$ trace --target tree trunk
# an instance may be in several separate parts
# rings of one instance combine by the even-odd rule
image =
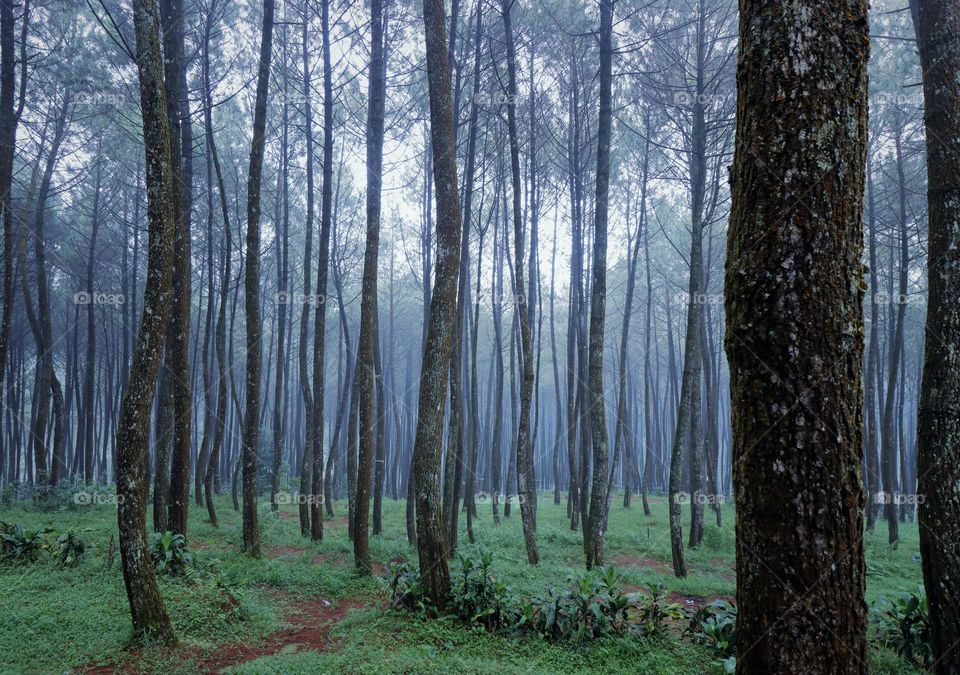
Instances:
[[[925,497],[919,508],[920,549],[931,620],[931,643],[937,662],[934,670],[941,675],[958,672],[960,633],[960,501],[956,492],[960,479],[960,294],[960,126],[960,37],[960,4],[954,0],[928,0],[914,3],[918,39],[923,74],[927,154],[929,231],[927,335],[918,424],[918,463],[919,493]]]
[[[3,309],[0,321],[0,389],[6,372],[7,355],[14,300],[13,250],[14,244],[12,196],[13,166],[15,153],[17,120],[14,113],[15,63],[15,27],[14,4],[11,0],[0,3],[0,208],[3,225]]]
[[[321,227],[318,245],[318,258],[316,302],[314,329],[313,370],[313,459],[310,508],[311,516],[311,539],[320,541],[323,536],[323,511],[320,497],[323,487],[324,466],[323,457],[324,386],[326,298],[328,281],[330,235],[332,224],[333,182],[333,110],[332,71],[330,51],[329,0],[321,0],[321,25],[323,58],[324,124],[321,211]]]
[[[298,353],[298,371],[304,406],[305,437],[301,458],[298,502],[299,518],[301,536],[308,537],[311,532],[311,503],[316,497],[312,490],[314,467],[314,447],[313,398],[308,366],[307,349],[311,303],[306,301],[312,289],[311,279],[314,208],[314,169],[312,110],[310,93],[312,87],[308,48],[308,27],[311,9],[304,3],[301,16],[302,26],[301,35],[302,49],[303,85],[306,189],[306,206],[303,284],[304,301],[300,315]]]
[[[732,176],[732,210],[726,261],[727,353],[731,372],[734,485],[737,520],[737,673],[867,673],[865,567],[862,541],[864,496],[859,472],[862,459],[863,247],[862,205],[867,127],[867,58],[869,49],[867,2],[803,2],[771,9],[769,5],[741,2],[736,150]]]
[[[169,159],[170,142],[166,116],[161,54],[155,5],[148,0],[134,0],[133,4],[145,152],[149,234],[147,278],[144,289],[143,310],[128,383],[121,405],[117,431],[117,487],[119,542],[125,584],[135,633],[145,641],[173,644],[175,637],[158,588],[146,542],[145,517],[147,486],[145,482],[151,409],[156,379],[164,346],[172,283],[174,222],[177,206],[172,197],[172,175]]]
[[[514,298],[519,326],[521,374],[519,412],[516,447],[518,494],[527,557],[530,564],[538,564],[539,560],[536,538],[536,485],[533,477],[534,467],[530,428],[534,370],[531,329],[527,294],[524,289],[524,245],[519,145],[516,116],[517,91],[516,74],[516,58],[511,17],[512,0],[502,0],[501,7],[506,38],[508,82],[507,103],[512,180],[512,197],[514,236]]]
[[[588,517],[584,529],[586,563],[587,569],[603,565],[604,513],[607,507],[608,443],[604,401],[603,370],[604,327],[606,299],[606,276],[610,150],[612,119],[612,33],[614,0],[600,0],[600,36],[599,110],[595,208],[595,223],[593,249],[593,279],[591,295],[589,347],[589,368],[590,410],[593,457],[593,473]]]
[[[246,391],[242,459],[243,495],[243,551],[254,556],[260,556],[260,536],[257,509],[257,454],[259,447],[259,434],[261,355],[261,332],[259,298],[260,191],[264,149],[268,90],[272,45],[274,0],[263,0],[263,19],[253,128],[247,185],[247,214],[245,292],[246,340],[247,353],[246,364]]]
[[[361,312],[356,376],[359,388],[359,437],[358,470],[354,535],[354,554],[356,567],[364,575],[373,573],[369,547],[369,505],[377,416],[375,401],[375,348],[377,317],[377,279],[380,233],[385,90],[384,33],[383,0],[371,0],[371,53],[368,71],[368,99],[366,165],[367,169],[366,214],[367,225],[362,284]]]
[[[170,141],[173,198],[177,207],[174,237],[174,263],[173,296],[168,329],[168,360],[164,362],[170,377],[172,408],[172,442],[168,525],[171,531],[186,535],[189,503],[189,488],[192,400],[189,359],[189,343],[191,298],[190,227],[192,203],[192,159],[193,147],[184,51],[184,26],[185,18],[183,0],[161,0],[160,5],[164,52],[165,88]]]
[[[451,87],[451,71],[446,49],[446,32],[443,0],[424,0],[424,21],[430,106],[433,171],[437,210],[437,255],[434,287],[431,300],[419,395],[417,427],[413,453],[418,551],[422,580],[431,600],[441,608],[445,606],[450,583],[446,545],[441,514],[437,507],[440,503],[440,453],[442,446],[444,410],[443,401],[447,388],[459,266],[461,219],[457,180],[456,149]]]

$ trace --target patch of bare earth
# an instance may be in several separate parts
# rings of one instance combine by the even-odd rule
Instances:
[[[192,665],[197,673],[217,673],[222,670],[264,657],[274,655],[291,648],[297,651],[329,651],[331,644],[328,632],[353,609],[369,606],[361,602],[320,598],[300,600],[287,593],[278,593],[274,595],[287,601],[286,616],[287,627],[269,636],[259,644],[235,643],[224,644],[206,654],[197,647],[184,647],[168,650],[171,657],[175,655],[179,661],[195,660]],[[131,650],[131,659],[122,665],[88,666],[78,668],[74,671],[86,675],[106,675],[112,673],[140,673],[138,665],[140,650]]]
[[[268,558],[273,559],[283,557],[297,557],[307,553],[308,549],[302,547],[290,546],[285,546],[281,547],[267,547],[263,549],[263,555]]]
[[[619,555],[613,559],[612,564],[617,567],[627,567],[651,570],[659,574],[673,574],[673,569],[671,565],[663,561],[647,556],[641,556]]]
[[[329,631],[352,609],[359,608],[366,605],[354,601],[315,599],[296,601],[288,605],[287,622],[289,626],[267,638],[264,643],[252,646],[242,643],[226,644],[196,663],[198,672],[212,673],[266,656],[277,654],[289,647],[293,647],[298,651],[328,651],[330,644]]]

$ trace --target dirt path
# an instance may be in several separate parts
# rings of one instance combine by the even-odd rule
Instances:
[[[326,651],[330,645],[329,633],[332,627],[346,616],[350,610],[367,606],[360,602],[341,600],[329,600],[322,598],[317,598],[288,603],[286,620],[289,626],[268,637],[265,643],[251,646],[241,643],[226,644],[218,648],[214,652],[197,662],[197,672],[216,673],[223,669],[278,653],[288,647],[293,646],[299,651]]]
[[[170,656],[176,655],[180,662],[193,661],[190,668],[199,673],[213,673],[267,656],[273,655],[292,647],[297,651],[328,651],[331,644],[329,632],[351,610],[373,605],[350,600],[330,600],[323,598],[298,599],[288,593],[276,593],[275,597],[286,601],[286,627],[267,637],[263,642],[252,644],[238,642],[224,644],[206,653],[195,647],[188,647],[170,651]],[[139,652],[133,652],[131,659],[122,665],[82,666],[72,671],[86,675],[106,675],[110,673],[138,673]]]

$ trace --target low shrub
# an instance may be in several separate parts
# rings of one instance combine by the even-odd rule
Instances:
[[[922,586],[917,593],[905,593],[891,600],[881,600],[873,610],[872,619],[880,641],[884,646],[893,650],[910,664],[925,669],[932,665],[934,660],[930,640],[930,626],[928,601]]]
[[[193,564],[193,556],[187,549],[185,537],[181,534],[167,531],[161,533],[151,533],[148,542],[154,569],[158,575],[173,576],[188,576]]]
[[[512,594],[508,586],[492,573],[493,555],[482,552],[476,556],[464,555],[458,556],[449,594],[444,603],[448,613],[467,627],[481,627],[492,632],[508,632],[514,634],[533,634],[552,641],[584,642],[606,636],[626,634],[630,624],[631,600],[622,592],[620,574],[611,567],[570,580],[570,587],[560,592],[549,590],[545,596],[519,599]],[[396,608],[422,612],[432,616],[439,614],[437,607],[430,601],[417,568],[404,563],[392,566],[387,579],[390,588],[392,605]],[[669,615],[673,608],[659,608],[653,613],[658,621],[661,616],[661,609]]]
[[[50,528],[42,529],[26,529],[18,524],[7,523],[0,521],[0,560],[20,562],[25,561],[33,562],[38,560],[41,554],[49,545],[46,535],[54,531]]]
[[[646,592],[639,598],[637,604],[639,614],[641,629],[648,636],[659,636],[665,631],[669,620],[677,620],[685,618],[685,611],[681,604],[668,601],[668,593],[661,583],[648,583]]]
[[[65,567],[71,567],[80,563],[89,547],[80,538],[73,530],[69,530],[57,537],[56,546],[56,557],[58,566]]]
[[[684,634],[696,643],[708,646],[712,650],[719,656],[726,657],[732,656],[735,651],[735,630],[737,613],[736,606],[725,600],[717,600],[701,606],[689,614],[689,623]]]

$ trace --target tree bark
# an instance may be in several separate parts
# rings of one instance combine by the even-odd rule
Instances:
[[[261,334],[259,296],[260,191],[264,149],[268,91],[272,45],[274,0],[263,0],[263,17],[253,129],[247,185],[247,211],[245,297],[246,341],[246,391],[242,459],[243,495],[243,551],[254,556],[260,556],[260,536],[257,509],[257,454],[259,446],[259,434],[261,355]]]
[[[145,481],[151,409],[156,379],[164,346],[173,274],[173,242],[176,205],[173,199],[169,133],[165,111],[162,64],[155,4],[147,0],[134,0],[133,4],[145,152],[149,234],[147,278],[144,289],[143,310],[128,383],[121,405],[117,431],[117,486],[119,541],[124,578],[135,634],[146,641],[173,644],[175,640],[172,627],[159,592],[146,542],[145,517],[147,486]]]
[[[862,203],[866,152],[868,27],[867,2],[804,2],[777,6],[741,1],[736,149],[732,177],[732,207],[726,266],[727,352],[731,374],[737,550],[737,673],[867,673],[865,565],[862,540],[864,496],[859,472],[862,459],[863,249]]]
[[[329,0],[321,0],[321,26],[323,59],[324,123],[321,211],[321,226],[318,244],[318,259],[314,332],[313,365],[313,457],[310,510],[311,514],[311,539],[319,540],[323,539],[323,511],[320,496],[323,489],[324,464],[323,459],[323,433],[325,384],[324,375],[326,319],[326,302],[328,279],[330,236],[332,223],[333,185],[333,115],[332,70],[330,50]]]
[[[451,86],[451,73],[446,44],[445,10],[443,0],[424,0],[423,6],[430,107],[433,172],[437,210],[437,254],[434,286],[431,300],[419,394],[417,426],[413,454],[418,552],[422,579],[430,599],[441,608],[445,607],[450,581],[442,516],[437,507],[440,503],[440,451],[442,447],[444,411],[443,401],[447,387],[460,258],[461,219],[457,177],[455,136]]]
[[[169,320],[168,339],[168,359],[164,364],[169,374],[172,405],[172,445],[169,487],[168,526],[173,532],[187,535],[187,517],[189,505],[192,402],[189,355],[190,312],[191,304],[190,226],[192,205],[192,132],[184,55],[184,24],[185,20],[183,0],[161,0],[160,5],[164,52],[165,89],[170,140],[173,197],[177,206],[173,247],[174,255],[173,297]]]
[[[533,478],[533,448],[531,442],[531,410],[534,370],[530,319],[527,294],[524,288],[524,230],[521,204],[522,200],[518,133],[516,115],[517,92],[516,71],[516,59],[511,16],[512,0],[502,0],[501,7],[505,33],[508,78],[507,105],[512,179],[512,210],[514,233],[514,299],[519,326],[521,373],[519,411],[516,446],[518,493],[526,552],[529,564],[538,564],[539,556],[536,539],[536,485]]]
[[[358,471],[354,533],[354,554],[356,567],[364,575],[373,573],[369,547],[369,505],[377,416],[375,401],[375,347],[377,318],[377,279],[380,233],[385,94],[383,0],[371,0],[371,53],[368,71],[368,102],[366,164],[367,168],[366,213],[367,228],[363,272],[357,373],[359,392],[359,432]]]
[[[603,541],[607,500],[608,444],[604,398],[603,372],[604,328],[606,300],[606,271],[611,128],[612,123],[612,33],[614,0],[599,0],[600,12],[600,36],[599,110],[594,232],[589,344],[589,366],[590,410],[593,457],[593,473],[588,516],[584,530],[587,569],[604,564]]]
[[[957,673],[960,660],[960,500],[957,490],[960,480],[960,302],[960,112],[960,6],[956,0],[915,0],[914,7],[923,77],[927,150],[929,240],[928,259],[929,297],[927,310],[926,347],[918,422],[918,463],[919,493],[925,497],[919,508],[920,550],[931,619],[931,644],[937,661],[934,671],[941,675]]]

